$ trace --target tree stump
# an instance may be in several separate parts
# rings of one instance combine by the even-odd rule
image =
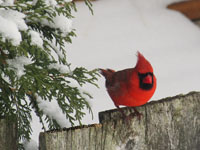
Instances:
[[[12,122],[10,119],[4,118],[5,119],[0,119],[0,150],[17,150],[17,122],[12,120]]]
[[[142,115],[140,122],[136,116],[128,120],[122,117],[121,113],[117,109],[100,112],[99,115],[100,124],[89,125],[87,126],[74,127],[66,129],[54,131],[51,131],[40,133],[40,150],[110,150],[200,150],[200,92],[192,92],[186,95],[179,95],[174,97],[170,97],[157,101],[153,101],[143,106],[136,108]],[[124,107],[123,111],[128,115],[135,111],[131,108]]]

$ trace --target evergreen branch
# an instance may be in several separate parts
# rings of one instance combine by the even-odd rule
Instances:
[[[38,0],[35,4],[31,4],[31,1],[21,0],[16,0],[13,5],[6,6],[0,4],[1,11],[6,11],[11,10],[14,12],[20,12],[20,14],[25,14],[25,18],[20,18],[26,25],[28,29],[24,29],[21,31],[14,20],[13,22],[21,35],[21,42],[15,46],[13,43],[12,38],[4,37],[0,32],[0,111],[1,117],[6,116],[14,116],[17,118],[18,128],[19,149],[23,149],[21,142],[26,139],[29,140],[32,132],[31,124],[30,123],[32,119],[31,113],[33,110],[40,121],[44,130],[48,130],[45,126],[47,123],[48,129],[56,129],[61,127],[57,120],[39,108],[38,96],[43,100],[49,101],[56,100],[60,108],[73,127],[75,121],[78,121],[81,125],[81,120],[85,114],[84,110],[86,107],[93,117],[92,110],[86,98],[93,98],[88,92],[83,92],[81,88],[86,84],[91,84],[99,87],[96,83],[98,74],[97,70],[88,71],[86,68],[78,67],[71,71],[65,73],[60,68],[51,68],[50,66],[55,64],[64,66],[71,70],[70,65],[67,61],[66,54],[66,44],[72,43],[71,37],[75,36],[75,29],[64,34],[62,29],[53,25],[55,17],[61,15],[67,18],[74,18],[71,11],[76,10],[75,2],[66,2],[62,0],[58,0],[56,1],[58,5],[53,6],[48,4],[42,0]],[[42,45],[38,45],[36,41],[33,40],[34,36],[30,34],[31,31],[35,31],[42,41]],[[12,62],[21,57],[26,58],[32,62],[28,63],[9,63],[10,60]],[[91,1],[86,0],[85,2],[93,14]],[[72,85],[72,80],[77,82],[77,85]],[[21,70],[21,74],[17,73]]]

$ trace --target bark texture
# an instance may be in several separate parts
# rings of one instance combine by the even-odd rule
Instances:
[[[14,121],[9,120],[11,119],[0,119],[0,150],[17,150],[17,123]]]
[[[77,127],[70,128],[57,131],[51,131],[40,133],[40,150],[110,150],[200,150],[200,92],[192,92],[186,95],[180,95],[173,97],[166,98],[158,101],[154,101],[147,104],[136,109],[143,114],[140,121],[139,121],[137,117],[129,117],[129,119],[124,118],[118,110],[114,109],[99,113],[100,124],[96,124],[87,126]],[[123,111],[128,115],[135,111],[131,108],[123,108]]]

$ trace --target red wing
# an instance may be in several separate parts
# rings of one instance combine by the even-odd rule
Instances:
[[[134,69],[127,69],[113,73],[111,78],[108,79],[110,80],[106,80],[106,87],[108,88],[112,88],[113,90],[115,89],[117,93],[117,88],[119,91],[119,88],[126,88],[128,87],[130,82],[129,81],[131,77],[133,70]]]

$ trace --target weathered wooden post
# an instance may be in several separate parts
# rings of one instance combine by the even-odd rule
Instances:
[[[0,119],[0,150],[17,150],[17,122],[15,121],[11,121],[11,120],[7,118],[2,118],[4,119]]]
[[[173,97],[166,98],[158,101],[151,102],[143,106],[138,108],[138,109],[143,115],[140,121],[136,117],[128,121],[121,117],[121,113],[116,110],[111,110],[99,113],[100,124],[91,125],[87,126],[77,127],[55,131],[51,131],[40,133],[40,150],[199,150],[200,148],[200,92],[192,92],[186,95],[180,95]],[[134,111],[129,108],[123,108],[123,110],[127,115]]]

